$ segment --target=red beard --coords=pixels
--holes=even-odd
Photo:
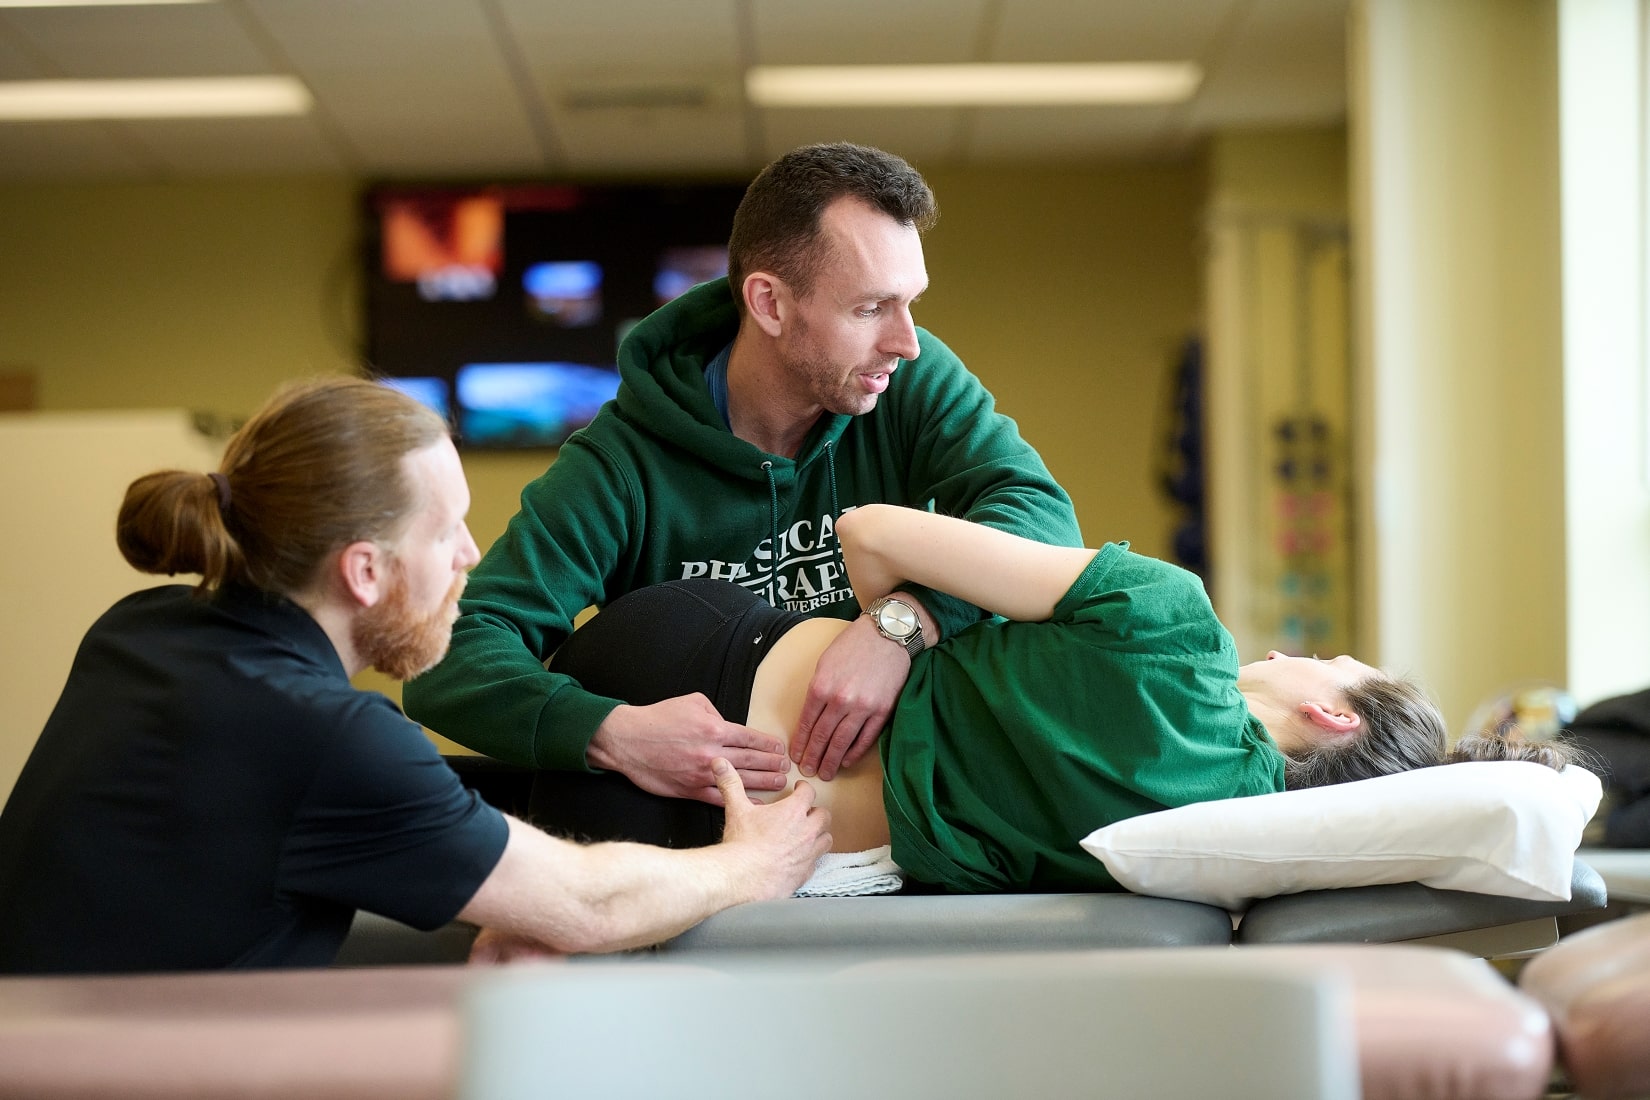
[[[409,589],[402,571],[396,566],[389,589],[383,599],[357,616],[352,625],[352,639],[358,655],[370,666],[397,680],[408,680],[433,667],[444,655],[449,643],[458,600],[468,578],[463,573],[456,577],[446,597],[435,611],[421,612],[411,607]]]

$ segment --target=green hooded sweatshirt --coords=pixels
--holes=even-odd
[[[822,414],[794,460],[766,453],[733,435],[715,408],[704,378],[705,367],[736,335],[739,319],[725,278],[696,288],[656,311],[633,329],[619,349],[620,389],[590,425],[569,438],[548,470],[523,490],[520,510],[471,575],[448,655],[437,667],[405,685],[407,714],[461,744],[503,761],[545,768],[587,771],[586,748],[597,727],[620,701],[588,693],[569,678],[543,668],[583,610],[649,584],[702,576],[735,580],[776,604],[808,614],[851,619],[858,613],[833,530],[838,516],[861,503],[886,502],[961,516],[1053,544],[1082,545],[1070,499],[983,386],[938,339],[918,328],[919,357],[899,365],[873,411],[859,416]],[[978,608],[913,587],[947,636],[984,617]]]

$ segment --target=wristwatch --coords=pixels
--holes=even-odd
[[[925,648],[920,619],[912,605],[903,600],[886,596],[874,600],[863,612],[870,616],[878,631],[885,637],[904,647],[913,658]]]

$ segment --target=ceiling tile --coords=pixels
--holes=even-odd
[[[183,4],[154,6],[66,7],[15,10],[7,14],[8,25],[56,69],[54,76],[93,79],[260,74],[279,70],[225,4]]]
[[[339,173],[345,167],[312,118],[262,118],[258,119],[211,119],[149,120],[119,124],[131,142],[147,150],[156,162],[164,165],[169,174],[181,176],[266,174],[270,175]]]
[[[591,174],[728,173],[738,177],[746,174],[746,140],[744,114],[740,109],[696,110],[610,108],[560,112],[555,116],[557,131],[567,155],[569,171],[576,174]]]
[[[259,141],[254,123],[0,125],[0,177],[79,176],[335,171],[386,178],[567,175],[744,175],[798,143],[845,138],[879,145],[930,165],[985,159],[1043,160],[1182,155],[1217,126],[1320,124],[1345,117],[1344,18],[1348,0],[804,0],[224,0],[194,6],[7,10],[0,13],[0,79],[217,75],[287,71],[305,81],[319,101],[312,118],[270,124]],[[1155,60],[1189,57],[1206,65],[1209,76],[1192,103],[1160,114],[1095,114],[1091,108],[1007,110],[759,110],[743,101],[743,68],[749,63]]]
[[[982,20],[990,5],[984,0],[834,0],[828,3],[802,3],[795,0],[750,0],[757,64],[880,63],[932,63],[978,61]]]
[[[1094,2],[1085,0],[1004,0],[987,60],[1025,62],[1143,60],[1202,60],[1240,0],[1148,0],[1136,3]]]
[[[37,52],[30,49],[23,38],[12,29],[7,14],[0,11],[0,80],[42,79],[54,74],[43,64]]]
[[[1346,110],[1346,4],[1341,0],[1258,0],[1234,28],[1226,48],[1211,65],[1203,87],[1191,105],[1188,122],[1203,130],[1222,126],[1326,124],[1343,118]]]
[[[737,4],[732,0],[697,0],[687,3],[652,0],[558,0],[553,5],[539,0],[494,0],[530,70],[548,86],[563,84],[563,73],[646,78],[683,71],[726,70],[740,64]]]
[[[553,135],[562,160],[555,167],[574,174],[633,174],[738,170],[747,159],[737,7],[733,0],[709,0],[693,4],[662,4],[655,0],[573,0],[548,6],[539,0],[495,0],[530,86],[529,94]]]
[[[357,169],[370,174],[524,170],[542,167],[549,152],[541,147],[524,101],[480,5],[464,0],[247,0],[256,16],[321,102],[327,118],[345,138]]]

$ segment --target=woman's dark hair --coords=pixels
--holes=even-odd
[[[826,207],[837,198],[855,197],[898,222],[925,232],[939,216],[935,200],[923,177],[902,158],[874,148],[847,143],[808,145],[786,154],[763,169],[748,188],[734,216],[729,243],[729,283],[740,312],[744,310],[741,286],[750,272],[767,271],[781,278],[799,295],[806,295],[826,258],[820,232],[820,219]]]
[[[1411,680],[1371,677],[1343,689],[1349,707],[1361,717],[1361,732],[1354,736],[1316,743],[1312,749],[1286,760],[1285,780],[1287,789],[1325,786],[1425,767],[1480,760],[1526,760],[1561,770],[1574,756],[1563,742],[1529,742],[1489,733],[1467,735],[1450,748],[1444,719],[1435,704]]]
[[[420,503],[420,488],[406,477],[401,458],[449,437],[447,424],[425,405],[387,386],[360,378],[334,377],[297,384],[279,392],[230,439],[217,474],[166,470],[143,476],[129,485],[117,521],[117,545],[128,562],[145,573],[200,573],[202,591],[228,583],[241,583],[287,595],[306,587],[327,554],[356,540],[394,541]]]

